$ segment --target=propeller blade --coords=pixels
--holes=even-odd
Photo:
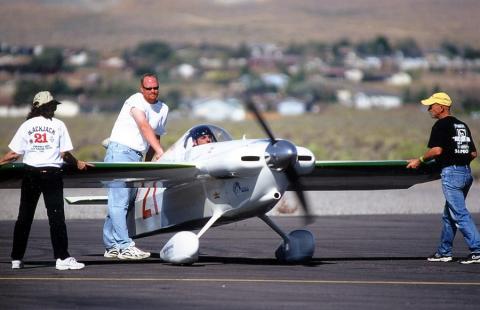
[[[290,165],[285,171],[285,173],[288,179],[300,202],[302,208],[303,208],[305,216],[304,216],[306,225],[307,224],[311,224],[313,221],[313,217],[311,214],[304,192],[300,189],[299,182],[299,177],[296,171],[295,170],[294,166]]]
[[[260,114],[257,108],[254,103],[250,100],[248,100],[247,106],[249,110],[251,110],[255,115],[257,119],[268,136],[273,144],[274,144],[277,142],[273,134],[266,123],[263,118]]]
[[[299,185],[299,177],[295,169],[294,164],[290,163],[284,172],[286,175],[293,189],[296,193],[302,207],[304,211],[305,224],[309,224],[313,222],[313,218],[312,216],[304,194]],[[272,146],[278,142],[275,138],[273,134],[250,97],[250,93],[246,95],[247,108],[254,113],[258,121],[270,139]]]

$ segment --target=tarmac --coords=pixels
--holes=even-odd
[[[312,213],[319,216],[332,215],[387,214],[439,214],[443,213],[444,200],[440,180],[416,185],[409,189],[395,190],[360,191],[311,191],[305,192]],[[0,220],[15,220],[18,214],[18,209],[20,189],[0,189]],[[65,215],[67,219],[104,219],[106,215],[106,207],[101,205],[70,206],[65,205]],[[268,215],[302,215],[295,193],[287,192],[274,209]],[[480,183],[475,181],[467,197],[467,204],[470,212],[480,212]],[[91,196],[106,195],[106,189],[67,189],[63,190],[65,196]],[[34,219],[47,219],[46,211],[42,197],[40,198]]]
[[[281,242],[280,238],[260,220],[254,218],[208,230],[200,241],[200,259],[193,266],[174,266],[161,261],[158,252],[172,234],[157,235],[136,240],[138,247],[152,252],[152,258],[140,261],[124,261],[103,258],[102,226],[106,210],[105,206],[65,206],[71,254],[86,265],[85,269],[76,271],[57,271],[53,260],[48,225],[42,200],[38,205],[25,259],[25,269],[11,270],[10,257],[13,227],[18,210],[19,190],[0,190],[0,302],[0,309],[84,309],[135,309],[139,308],[216,309],[347,309],[478,309],[480,302],[480,264],[436,263],[427,262],[425,258],[434,252],[438,242],[441,226],[440,220],[444,202],[439,182],[435,181],[404,190],[327,192],[308,192],[307,197],[316,220],[307,227],[316,237],[316,251],[310,263],[301,265],[284,265],[275,260],[274,252]],[[293,193],[288,194],[270,213],[278,225],[287,231],[302,228],[304,224]],[[480,223],[480,185],[475,182],[466,201],[477,223]],[[65,196],[92,195],[104,195],[104,189],[65,189]],[[459,258],[470,254],[460,233],[455,240],[455,256]]]
[[[211,229],[200,239],[200,260],[191,266],[175,266],[161,261],[157,252],[172,234],[158,235],[136,240],[139,248],[152,251],[152,258],[140,261],[125,261],[103,258],[102,219],[67,220],[71,255],[87,265],[83,270],[69,271],[57,271],[54,267],[47,220],[34,220],[25,260],[25,269],[12,271],[9,258],[14,220],[0,220],[0,309],[151,309],[155,308],[174,309],[403,309],[480,309],[480,264],[462,265],[457,262],[445,263],[429,263],[424,259],[435,251],[440,232],[440,214],[391,214],[386,215],[349,215],[319,216],[307,227],[316,237],[316,249],[312,261],[302,265],[288,265],[277,263],[273,253],[282,240],[260,220],[255,218]],[[304,226],[303,218],[295,216],[272,217],[287,232]],[[467,256],[468,252],[460,233],[454,243],[455,257]],[[475,222],[480,223],[480,213],[474,213]]]

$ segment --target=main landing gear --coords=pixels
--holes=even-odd
[[[304,263],[310,261],[313,256],[315,248],[315,240],[313,235],[310,231],[304,230],[295,230],[286,235],[267,215],[263,215],[259,217],[278,234],[282,237],[283,243],[277,249],[275,253],[276,259],[283,263]],[[192,264],[198,261],[199,241],[200,236],[221,216],[216,214],[207,224],[198,235],[188,231],[183,231],[176,234],[167,242],[160,252],[160,258],[167,262],[179,265],[187,265]]]

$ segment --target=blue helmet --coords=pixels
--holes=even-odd
[[[190,130],[190,136],[191,136],[193,140],[195,140],[202,136],[207,135],[209,135],[211,138],[213,142],[217,142],[217,141],[213,133],[208,126],[204,125],[200,125],[200,126],[195,127]]]

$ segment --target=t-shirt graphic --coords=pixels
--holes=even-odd
[[[465,125],[463,124],[454,124],[454,125],[456,132],[456,136],[452,137],[453,139],[456,143],[456,147],[454,150],[455,154],[469,154],[469,144],[471,140],[469,136]]]

